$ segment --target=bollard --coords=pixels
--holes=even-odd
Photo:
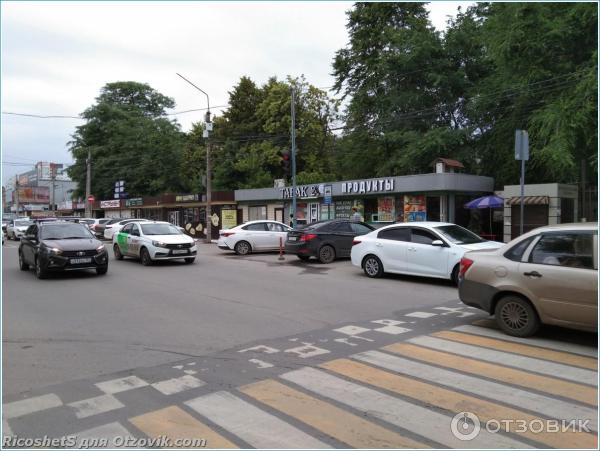
[[[279,237],[279,255],[278,260],[284,260],[283,253],[283,241],[282,237]]]

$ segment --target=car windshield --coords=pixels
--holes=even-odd
[[[14,225],[18,227],[27,226],[29,226],[33,224],[33,222],[26,220],[16,220],[15,222],[14,220]]]
[[[143,235],[180,235],[181,233],[175,226],[168,224],[141,224]]]
[[[73,239],[80,239],[93,238],[87,227],[81,224],[75,223],[71,223],[69,224],[58,224],[46,225],[41,228],[41,239],[48,240]]]
[[[448,225],[446,226],[441,226],[435,227],[435,230],[441,233],[444,237],[450,241],[455,244],[471,244],[478,243],[486,241],[477,235],[466,229],[460,226],[456,225]]]

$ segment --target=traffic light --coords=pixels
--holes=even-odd
[[[290,154],[289,150],[286,149],[281,151],[281,159],[280,163],[283,170],[285,176],[288,177],[290,174]]]

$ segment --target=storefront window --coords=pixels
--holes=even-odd
[[[265,206],[250,206],[248,210],[249,217],[249,221],[262,220],[266,220],[267,218],[267,207]]]

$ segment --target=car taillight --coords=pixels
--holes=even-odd
[[[353,246],[361,243],[361,241],[359,240],[354,239],[352,243]]]
[[[317,237],[317,235],[315,234],[304,234],[300,236],[300,241],[306,242],[311,240]]]
[[[235,234],[235,232],[221,232],[221,236],[226,237],[227,237],[231,236]]]
[[[471,267],[474,262],[474,261],[468,258],[464,257],[463,257],[460,262],[459,273],[459,278],[463,278],[467,270]]]

